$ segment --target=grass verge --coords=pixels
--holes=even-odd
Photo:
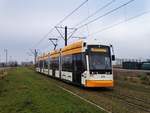
[[[10,70],[7,75],[4,79],[0,80],[0,113],[105,113],[97,108],[89,104],[70,94],[57,87],[52,81],[51,83],[51,79],[47,79],[47,77],[41,76],[40,76],[36,73],[33,71],[26,68],[15,68],[17,69]]]

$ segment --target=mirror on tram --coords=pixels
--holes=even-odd
[[[115,55],[112,55],[112,61],[115,61]]]

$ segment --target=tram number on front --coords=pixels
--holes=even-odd
[[[104,74],[103,76],[102,74],[101,78],[105,78]]]

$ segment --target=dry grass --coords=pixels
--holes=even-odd
[[[7,71],[5,69],[1,69],[0,72],[0,79],[2,79],[7,75]]]
[[[115,69],[113,73],[114,73],[114,77],[116,80],[129,82],[132,83],[141,84],[146,85],[150,85],[150,73],[146,72],[142,72],[141,70],[141,72],[139,71],[135,72],[137,71],[133,71],[119,70]]]

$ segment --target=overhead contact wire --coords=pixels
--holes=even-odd
[[[89,1],[87,0],[86,0],[82,3],[70,13],[66,16],[54,26],[57,26],[63,22],[67,19],[74,13],[79,9],[87,2]],[[38,45],[46,38],[47,38],[48,35],[53,31],[55,27],[54,27],[50,29],[46,35],[44,35],[44,36],[41,40],[40,39],[38,43],[34,45],[34,48]]]
[[[113,9],[98,17],[80,26],[77,28],[79,29],[83,27],[96,21],[114,12],[120,9],[134,1],[136,0],[131,0]]]

